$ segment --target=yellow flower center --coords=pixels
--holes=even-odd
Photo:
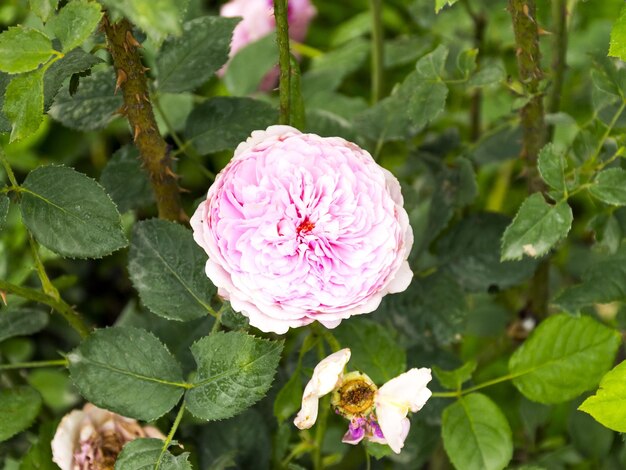
[[[343,416],[350,419],[356,416],[366,416],[370,414],[373,408],[375,395],[377,391],[377,387],[368,376],[359,372],[351,372],[346,374],[339,388],[334,391],[332,397],[331,402],[336,411]]]

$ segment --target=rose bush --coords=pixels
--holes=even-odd
[[[252,325],[266,332],[285,333],[289,328],[302,326],[317,321],[331,329],[350,316],[375,311],[385,294],[405,291],[413,276],[407,261],[414,237],[403,204],[399,182],[390,172],[376,164],[368,152],[341,138],[325,138],[312,134],[306,134],[287,126],[272,126],[264,131],[255,131],[249,139],[238,146],[233,158],[209,189],[206,200],[199,205],[191,220],[195,240],[209,255],[205,270],[222,297],[229,300],[233,308],[248,317]]]

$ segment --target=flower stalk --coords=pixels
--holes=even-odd
[[[372,34],[371,38],[372,42],[371,68],[371,99],[373,104],[377,103],[383,96],[384,78],[383,74],[384,60],[383,38],[382,17],[382,4],[381,0],[370,0],[370,5],[372,17]]]
[[[290,95],[291,85],[291,61],[287,0],[274,0],[274,12],[276,23],[277,44],[279,51],[279,66],[280,70],[279,83],[279,124],[290,125],[291,108],[291,99]]]

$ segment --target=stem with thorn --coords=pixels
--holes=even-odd
[[[287,4],[287,0],[274,0],[274,12],[276,24],[277,43],[279,51],[279,66],[280,70],[279,87],[279,107],[280,111],[279,118],[279,123],[289,125],[291,120],[290,101],[291,88],[290,84],[291,78],[291,68],[289,30]]]

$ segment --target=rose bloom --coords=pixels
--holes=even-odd
[[[315,368],[311,379],[306,386],[303,395],[301,408],[293,423],[300,429],[307,429],[313,426],[317,418],[319,398],[332,392],[331,403],[336,413],[350,420],[348,429],[341,442],[355,445],[364,439],[376,443],[388,445],[395,453],[400,453],[410,429],[410,422],[407,416],[408,412],[418,412],[433,394],[426,386],[432,380],[430,368],[414,368],[392,379],[378,388],[367,375],[360,372],[350,372],[344,375],[343,370],[350,358],[351,350],[347,348],[332,354],[321,361]]]
[[[273,9],[273,0],[232,0],[222,6],[220,10],[220,15],[226,17],[243,17],[234,30],[229,57],[233,57],[243,47],[264,37],[273,31],[276,27]],[[302,42],[306,36],[309,24],[316,14],[316,10],[310,0],[288,0],[288,9],[289,37],[295,41]],[[275,86],[279,72],[276,67],[264,78],[259,88],[264,91],[270,90]],[[218,72],[219,76],[224,75],[227,65]]]
[[[325,138],[312,134],[304,134],[289,126],[272,126],[264,131],[255,131],[249,139],[238,146],[232,160],[219,174],[191,220],[195,240],[209,254],[205,272],[218,288],[218,294],[231,302],[232,308],[248,317],[252,325],[266,332],[285,333],[291,327],[298,327],[317,321],[329,328],[335,328],[344,318],[376,310],[385,294],[405,291],[413,277],[407,261],[414,240],[397,179],[388,171],[376,164],[370,154],[356,145],[338,137]]]
[[[165,439],[164,435],[156,428],[149,426],[141,427],[136,420],[121,416],[88,403],[82,410],[73,410],[61,420],[51,444],[53,460],[62,470],[112,470],[119,454],[126,443],[138,438],[148,437],[152,438]]]

